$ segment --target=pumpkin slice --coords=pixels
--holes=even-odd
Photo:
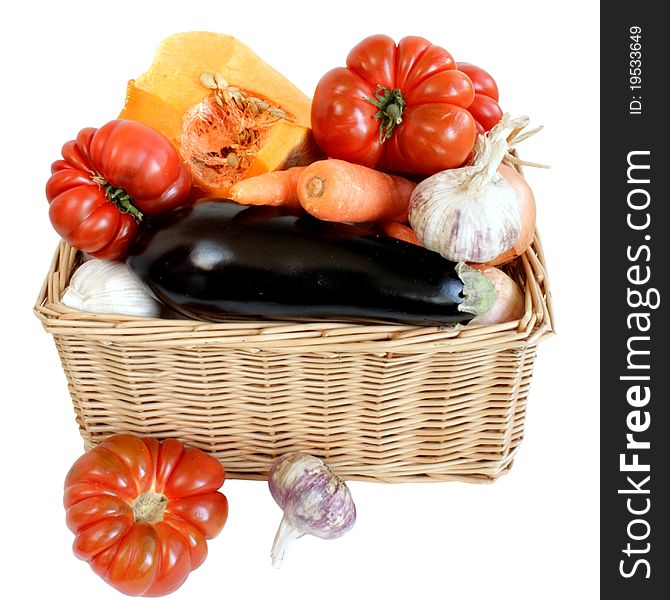
[[[125,105],[119,117],[143,122],[165,134],[177,148],[192,171],[194,185],[206,194],[227,196],[231,186],[240,179],[270,171],[310,163],[321,157],[310,131],[310,99],[289,81],[234,37],[210,32],[186,32],[172,35],[161,42],[149,70],[128,84]]]

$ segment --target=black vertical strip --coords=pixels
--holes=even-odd
[[[670,299],[668,288],[670,273],[667,249],[670,239],[666,206],[670,203],[670,162],[668,158],[670,127],[670,95],[662,90],[670,83],[667,46],[670,37],[658,3],[640,1],[616,7],[601,2],[605,13],[601,21],[601,431],[601,598],[670,599],[670,451],[670,400],[667,383],[670,370],[670,339],[664,314]]]

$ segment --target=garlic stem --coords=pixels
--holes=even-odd
[[[280,523],[279,527],[275,536],[271,552],[272,566],[276,568],[281,568],[286,548],[293,541],[303,536],[303,532],[292,524],[285,514]]]
[[[509,113],[505,113],[498,124],[494,126],[487,136],[480,135],[477,140],[474,151],[476,157],[473,164],[474,171],[468,184],[469,193],[479,196],[496,175],[499,166],[503,160],[509,148],[507,135],[510,130],[521,130],[528,124],[529,120],[527,116],[512,118]]]
[[[535,128],[521,133],[523,127],[518,127],[511,133],[509,135],[507,139],[509,148],[511,148],[523,141],[543,130],[543,126],[539,126]]]

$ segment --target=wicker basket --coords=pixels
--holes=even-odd
[[[419,327],[409,325],[235,321],[215,324],[188,320],[147,319],[79,312],[62,305],[59,301],[80,258],[77,252],[63,242],[58,247],[34,310],[54,339],[69,386],[79,428],[87,450],[112,433],[120,432],[178,438],[217,456],[231,478],[264,479],[274,457],[297,449],[322,457],[343,478],[392,482],[438,480],[493,481],[509,469],[523,435],[525,410],[538,342],[553,331],[550,294],[541,245],[537,237],[532,246],[509,270],[525,291],[526,310],[522,320],[494,326]]]

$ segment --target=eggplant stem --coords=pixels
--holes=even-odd
[[[275,536],[271,552],[272,566],[276,568],[281,568],[283,561],[285,551],[289,544],[296,539],[302,537],[304,533],[293,525],[285,515],[284,515]]]
[[[458,307],[459,311],[477,315],[483,314],[492,308],[496,299],[496,293],[494,284],[485,274],[469,266],[464,262],[460,262],[456,265],[455,269],[458,276],[464,284],[463,291],[464,298]]]

